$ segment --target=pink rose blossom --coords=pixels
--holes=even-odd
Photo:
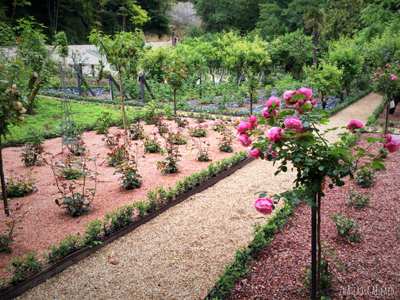
[[[267,135],[269,140],[273,143],[274,143],[278,142],[281,138],[285,136],[285,133],[283,129],[279,127],[271,127],[273,128],[269,129]]]
[[[384,66],[389,67],[391,65],[388,63]]]
[[[267,107],[263,109],[262,112],[263,117],[267,119],[269,118],[273,118],[274,114],[275,116],[278,115],[278,111],[275,109],[274,109],[270,112],[269,112]]]
[[[312,96],[313,92],[312,94],[312,90],[304,87],[300,88],[297,92],[299,94],[303,94],[305,95],[307,100],[309,100]]]
[[[394,80],[398,79],[398,77],[392,74],[391,73],[390,77],[393,81]]]
[[[379,68],[378,66],[377,70],[381,70],[380,66]]]
[[[14,168],[10,168],[10,171],[13,172],[14,170]]]
[[[391,134],[387,134],[384,136],[385,140],[386,138],[388,142],[391,142],[392,140],[392,135]]]
[[[265,198],[259,198],[254,202],[254,206],[257,211],[265,215],[271,214],[273,210],[272,207],[274,204],[274,203],[271,199]]]
[[[265,157],[266,160],[269,154],[272,156],[272,159],[276,159],[277,156],[276,155],[275,151],[271,151],[271,146],[270,144],[267,148],[269,149],[264,153]]]
[[[251,126],[252,125],[248,122],[241,121],[238,126],[237,131],[238,133],[243,134],[241,133],[246,133],[247,131]]]
[[[260,155],[261,155],[261,151],[259,151],[259,150],[255,148],[256,149],[250,149],[253,147],[249,147],[248,150],[248,152],[251,158],[252,157],[254,159],[259,159]]]
[[[272,108],[273,106],[274,101],[275,103],[275,108],[278,108],[280,105],[280,99],[277,97],[271,96],[273,97],[271,97],[267,100],[266,105],[268,108]]]
[[[251,123],[259,121],[258,120],[258,118],[253,115],[252,114],[249,118],[249,122]]]
[[[286,91],[284,94],[284,100],[285,102],[288,106],[293,105],[296,103],[294,102],[290,102],[290,101],[293,97],[293,95],[297,93],[297,91],[291,90],[290,91]]]
[[[375,72],[374,75],[377,76],[378,76],[379,73]]]
[[[238,139],[241,143],[243,147],[249,147],[252,142],[252,141],[248,136],[246,133],[242,133],[237,136]]]
[[[393,139],[387,143],[385,143],[384,142],[383,147],[386,149],[391,153],[398,151],[400,147],[400,140],[393,140]]]
[[[352,120],[351,120],[347,126],[348,129],[349,127],[350,132],[354,134],[355,133],[356,133],[355,129],[363,128],[363,124],[358,120],[354,119]]]
[[[287,118],[284,122],[285,128],[286,130],[290,130],[294,129],[295,131],[299,133],[303,128],[301,120],[294,116]]]
[[[317,102],[316,100],[312,100],[311,102],[314,106]]]

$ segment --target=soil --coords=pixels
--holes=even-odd
[[[6,176],[10,176],[10,167],[20,176],[29,172],[38,172],[31,176],[37,180],[35,185],[39,190],[24,197],[10,200],[11,209],[18,204],[23,204],[23,211],[29,210],[22,223],[18,224],[16,240],[11,243],[12,253],[0,252],[0,277],[6,274],[3,268],[9,265],[13,257],[21,256],[34,251],[40,255],[44,252],[48,252],[47,247],[59,242],[69,234],[75,235],[84,233],[86,223],[95,219],[103,220],[106,213],[115,210],[124,205],[130,205],[136,201],[147,201],[146,195],[149,190],[161,186],[165,188],[169,185],[174,186],[177,179],[181,180],[186,176],[206,168],[210,162],[200,162],[196,160],[197,149],[192,149],[192,143],[190,139],[187,145],[178,146],[182,157],[179,163],[180,173],[163,176],[156,166],[157,161],[163,160],[167,157],[157,153],[144,155],[144,149],[141,142],[133,141],[138,144],[138,173],[142,176],[143,184],[140,189],[130,190],[123,189],[119,174],[112,175],[117,169],[105,163],[97,166],[97,170],[100,174],[93,210],[86,215],[75,218],[70,216],[66,211],[55,204],[55,200],[61,196],[58,192],[53,174],[50,166],[43,163],[41,166],[30,168],[26,167],[19,157],[21,153],[21,147],[12,147],[3,149],[4,168]],[[107,151],[103,140],[104,135],[99,135],[92,131],[83,133],[83,139],[92,157],[99,155],[98,163],[104,162]],[[221,153],[218,148],[218,139],[220,135],[209,127],[207,137],[201,139],[210,143],[210,158],[214,161],[229,157],[234,153]],[[55,154],[61,153],[61,138],[45,140],[44,151]],[[4,223],[11,220],[5,216],[3,202],[0,206],[0,230],[4,227]],[[234,138],[233,143],[234,152],[244,150],[238,140]],[[146,133],[153,133],[155,125],[147,125],[143,124]],[[177,127],[173,121],[165,121],[168,126],[176,131]],[[115,127],[111,127],[110,134],[122,130]],[[88,189],[94,186],[93,181],[88,181],[87,185]],[[89,168],[94,169],[94,164],[90,161]],[[198,124],[187,118],[191,125]],[[189,136],[187,130],[184,135]]]
[[[345,186],[340,188],[327,189],[322,200],[322,219],[321,240],[327,242],[326,249],[333,247],[343,267],[347,267],[348,272],[339,272],[337,268],[332,271],[339,281],[338,285],[332,287],[329,291],[329,296],[333,299],[400,299],[399,277],[400,271],[400,227],[399,223],[400,201],[399,181],[400,177],[400,151],[389,154],[385,161],[387,172],[381,171],[376,172],[376,179],[372,188],[360,188],[355,181],[345,180]],[[311,234],[310,221],[311,217],[310,208],[303,202],[296,207],[292,221],[277,234],[269,247],[260,252],[258,256],[250,263],[251,267],[249,274],[237,282],[232,293],[227,299],[306,299],[310,297],[307,291],[299,292],[299,288],[303,287],[302,280],[305,276],[305,268],[310,268]],[[332,213],[338,213],[346,217],[353,217],[358,225],[362,228],[363,239],[362,243],[353,243],[339,236],[334,223],[330,222]],[[354,190],[364,195],[372,195],[368,208],[358,209],[348,203],[349,190]],[[361,134],[359,146],[366,147],[367,143],[361,139],[367,136],[379,137],[377,133]],[[376,147],[371,153],[377,154]]]

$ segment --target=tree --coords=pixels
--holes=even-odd
[[[53,32],[57,32],[58,22],[59,10],[60,4],[60,0],[46,0],[46,4],[47,4],[50,26]]]
[[[150,20],[143,25],[142,30],[145,31],[150,31],[155,33],[159,35],[165,34],[170,32],[169,26],[169,18],[166,12],[171,6],[172,0],[137,0],[137,5],[140,5],[141,9],[146,11]]]
[[[277,36],[285,33],[285,28],[280,20],[281,12],[282,14],[282,9],[275,3],[271,4],[260,4],[260,11],[259,22],[257,23],[257,27],[260,28],[260,32],[262,36],[265,40],[271,40]]]
[[[321,7],[327,0],[294,0],[289,3],[287,8],[282,9],[281,18],[281,22],[285,23],[288,29],[288,32],[292,32],[304,28],[304,15],[313,7]]]
[[[176,121],[176,91],[180,89],[184,84],[187,79],[187,70],[183,61],[181,57],[177,56],[170,61],[169,66],[164,65],[163,68],[165,73],[165,77],[167,81],[168,84],[170,85],[174,92],[174,111],[175,123]]]
[[[314,50],[313,63],[316,69],[317,65],[317,54],[319,34],[319,27],[320,27],[325,24],[326,20],[326,16],[323,10],[323,9],[317,7],[313,7],[304,15],[305,27],[305,28],[309,29],[313,28],[314,39],[313,37],[314,45]]]
[[[122,18],[122,31],[126,31],[126,19],[129,15],[130,17],[130,21],[131,21],[134,28],[139,28],[150,19],[147,15],[147,13],[145,10],[141,9],[141,7],[136,4],[138,2],[135,0],[121,0],[121,3],[119,8],[118,13]]]
[[[342,79],[342,84],[348,94],[351,82],[361,73],[364,62],[361,52],[360,47],[356,45],[354,41],[350,39],[343,39],[331,44],[328,54],[328,61],[332,64],[336,65],[343,72]]]
[[[101,25],[100,19],[99,17],[106,3],[110,1],[111,0],[85,0],[87,1],[82,1],[82,6],[86,21],[88,24],[90,29],[96,29],[100,27]]]
[[[21,126],[24,119],[21,115],[26,111],[23,106],[26,104],[25,97],[23,97],[21,92],[17,90],[17,87],[15,83],[16,78],[23,75],[23,64],[21,60],[9,60],[1,55],[2,58],[0,66],[0,175],[2,191],[2,196],[4,204],[5,214],[9,216],[5,178],[3,170],[2,151],[2,140],[9,132],[8,127],[12,125]]]
[[[27,93],[28,100],[27,113],[31,115],[34,114],[34,102],[37,94],[40,89],[47,81],[50,75],[48,68],[51,60],[51,56],[58,46],[62,46],[64,54],[67,43],[65,32],[58,32],[54,37],[54,41],[50,47],[46,42],[47,38],[42,32],[44,26],[36,23],[30,20],[20,19],[17,26],[6,31],[0,32],[0,39],[4,41],[7,39],[6,45],[16,47],[16,57],[24,62],[25,67],[25,71],[28,76],[28,81],[24,83],[25,76],[20,77],[18,82]],[[35,26],[40,29],[34,29]],[[9,32],[13,32],[12,36]]]
[[[102,31],[93,30],[89,37],[89,41],[99,47],[100,54],[105,56],[108,62],[116,66],[118,71],[119,77],[120,91],[123,120],[125,138],[127,141],[128,137],[126,123],[125,110],[123,94],[122,75],[121,70],[129,64],[131,59],[133,58],[143,42],[142,37],[142,31],[138,29],[134,32],[121,32],[112,37],[108,35],[103,35]]]
[[[342,74],[342,70],[339,69],[334,65],[327,63],[322,62],[317,70],[310,67],[306,67],[305,70],[308,80],[309,78],[314,89],[316,89],[321,97],[322,109],[326,109],[327,100],[326,96],[336,94],[337,90],[340,85],[340,82]]]
[[[12,15],[10,19],[10,26],[12,23],[14,18],[15,10],[16,12],[16,7],[19,6],[23,7],[25,6],[29,6],[32,4],[29,1],[25,0],[14,0],[12,4],[13,8]]]
[[[146,72],[146,76],[155,80],[163,84],[164,80],[164,72],[162,66],[166,64],[171,56],[171,52],[169,49],[162,47],[156,47],[158,48],[148,50],[143,53],[140,59],[140,65],[142,69]]]

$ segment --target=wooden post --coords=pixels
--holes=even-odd
[[[143,77],[142,73],[139,77],[140,84],[141,90],[141,100],[144,104],[145,102],[145,96],[144,83],[142,79]]]
[[[9,216],[9,211],[7,198],[5,182],[5,178],[3,168],[2,152],[1,135],[0,138],[0,172],[1,182],[2,194],[4,206],[4,210],[7,217]]]
[[[218,85],[221,83],[223,75],[223,71],[221,71],[220,76],[218,83]]]
[[[176,91],[174,88],[174,113],[175,123],[176,121]]]
[[[386,106],[387,106],[386,108],[386,112],[385,129],[385,135],[387,134],[388,130],[388,121],[389,117],[390,103],[390,93],[387,93],[386,98],[386,103],[387,101]]]
[[[126,122],[125,109],[123,95],[122,84],[121,67],[120,69],[119,59],[117,55],[118,73],[119,74],[120,90],[121,102],[123,118],[123,123],[124,129],[125,141],[128,142],[128,136]]]
[[[317,230],[316,221],[316,209],[314,205],[311,208],[312,213],[311,214],[311,268],[311,277],[312,281],[311,290],[311,300],[315,300],[317,299],[316,295],[317,285],[317,257],[316,234]],[[314,198],[315,203],[317,203],[317,193],[316,195],[315,193]]]
[[[77,67],[77,68],[76,72],[77,70],[78,89],[79,96],[82,96],[82,91],[81,80],[79,74],[79,67]]]
[[[111,100],[114,100],[113,87],[113,83],[111,79],[111,76],[113,75],[109,74],[108,76],[109,84],[110,92],[110,96]]]
[[[253,95],[254,94],[250,93],[250,110],[251,116],[253,113]]]

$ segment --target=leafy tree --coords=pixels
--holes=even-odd
[[[25,6],[29,6],[32,4],[29,1],[25,0],[13,0],[12,4],[13,8],[12,14],[10,20],[10,25],[11,25],[14,19],[14,16],[16,9],[17,6],[23,7]]]
[[[17,90],[16,82],[16,78],[23,75],[23,64],[21,60],[10,60],[1,53],[0,74],[0,170],[2,193],[3,202],[6,215],[9,216],[9,211],[8,207],[5,180],[3,169],[2,154],[2,149],[1,140],[9,133],[8,126],[15,125],[19,126],[23,124],[24,119],[21,115],[27,111],[22,107],[26,104],[25,97],[23,97],[21,92]]]
[[[400,14],[399,10],[400,6],[400,0],[377,0],[372,4],[368,5],[362,12],[362,17],[361,15],[362,23],[365,28],[359,32],[359,36],[365,41],[370,41],[374,37],[379,36],[384,33],[387,28],[391,28],[392,33],[398,32],[400,29]]]
[[[283,9],[281,15],[281,22],[284,22],[288,28],[288,32],[292,32],[304,28],[304,15],[313,7],[321,7],[325,4],[326,0],[294,0],[289,3],[287,8]]]
[[[86,21],[88,24],[90,29],[99,28],[101,25],[100,18],[100,14],[103,10],[104,6],[111,0],[85,0],[87,1],[82,1],[82,6]]]
[[[156,47],[158,48],[148,50],[144,52],[140,59],[140,65],[142,69],[147,73],[150,78],[154,79],[161,83],[165,82],[164,81],[164,72],[162,66],[166,64],[171,56],[171,52],[167,48],[161,47]]]
[[[354,41],[349,39],[342,39],[330,45],[328,56],[328,60],[331,64],[335,64],[343,72],[342,79],[342,84],[345,89],[347,94],[350,87],[350,83],[361,73],[364,62],[361,52],[360,47],[356,45]]]
[[[169,18],[166,12],[170,7],[172,0],[137,0],[137,5],[140,5],[141,9],[146,10],[147,14],[150,19],[142,27],[143,31],[150,31],[155,33],[159,35],[165,34],[170,32],[169,25]]]
[[[121,0],[120,6],[118,12],[118,16],[119,14],[122,18],[122,31],[126,31],[126,18],[130,16],[130,20],[135,28],[139,28],[150,19],[147,15],[147,12],[140,7],[140,6],[136,4],[138,2],[135,0]]]
[[[286,30],[286,28],[280,19],[281,14],[282,10],[276,3],[268,4],[260,4],[260,11],[259,22],[257,23],[257,27],[260,28],[260,33],[262,37],[266,40],[270,40],[274,38],[279,35],[284,34]]]
[[[108,35],[103,35],[102,31],[93,30],[89,37],[89,41],[99,47],[100,54],[105,56],[108,62],[116,66],[118,71],[119,77],[120,91],[123,120],[125,138],[128,139],[128,136],[126,124],[125,110],[123,92],[122,77],[121,70],[129,64],[131,60],[135,55],[137,51],[143,43],[141,30],[137,29],[134,33],[130,32],[121,32],[112,37]]]
[[[168,84],[170,85],[174,92],[174,111],[175,123],[176,121],[176,91],[180,89],[184,84],[187,79],[187,70],[183,61],[181,57],[177,56],[170,61],[169,66],[164,65],[163,68],[165,73],[165,77],[167,81]]]
[[[320,64],[318,69],[314,69],[310,67],[305,67],[305,72],[307,73],[307,77],[310,81],[313,86],[318,92],[321,97],[322,109],[326,109],[327,100],[326,95],[333,95],[337,93],[338,86],[340,86],[340,82],[341,78],[343,72],[334,65],[324,62]]]
[[[301,30],[297,30],[297,31],[290,33],[284,35],[277,38],[267,45],[267,50],[269,55],[273,66],[284,66],[286,71],[293,73],[296,78],[299,78],[299,75],[302,70],[303,66],[307,63],[312,61],[312,47],[313,49],[312,37],[304,35]]]
[[[323,9],[317,7],[313,7],[304,15],[305,27],[308,29],[313,29],[313,33],[314,37],[313,36],[314,48],[313,63],[317,68],[317,51],[318,47],[319,31],[319,27],[323,26],[325,24],[326,20],[326,16],[323,10]]]
[[[28,20],[21,19],[17,21],[19,25],[13,28],[0,32],[0,39],[8,45],[15,45],[16,49],[16,56],[18,60],[23,60],[25,67],[25,71],[28,76],[21,76],[19,79],[19,83],[27,94],[28,100],[27,113],[31,115],[34,114],[34,102],[37,94],[41,87],[46,83],[50,76],[49,67],[51,60],[51,56],[58,46],[63,46],[61,54],[65,56],[67,43],[65,32],[58,32],[54,37],[54,41],[50,47],[46,42],[47,38],[42,32],[44,26]],[[25,78],[29,78],[27,82],[24,82]],[[40,29],[34,29],[35,25]]]

